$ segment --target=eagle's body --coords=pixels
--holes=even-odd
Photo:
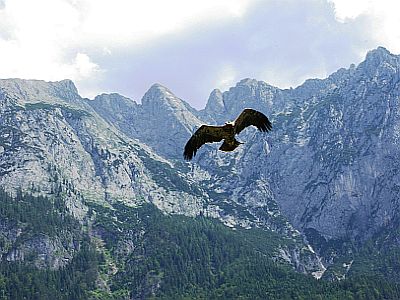
[[[199,128],[198,132],[202,132],[202,134],[210,134],[210,135],[214,134],[223,135],[224,137],[224,141],[222,145],[220,146],[219,150],[227,152],[232,151],[238,146],[243,143],[236,140],[235,137],[235,132],[234,127],[232,123],[225,123],[225,125],[221,126],[213,126],[203,125]]]
[[[272,125],[266,116],[260,112],[252,109],[245,109],[233,123],[226,123],[222,126],[216,126],[202,125],[192,136],[187,143],[184,150],[184,158],[188,160],[192,159],[195,155],[197,151],[203,144],[208,143],[224,141],[220,147],[219,150],[228,152],[236,149],[241,143],[235,139],[235,135],[241,132],[245,128],[252,125],[257,127],[261,131],[267,132],[272,129]]]

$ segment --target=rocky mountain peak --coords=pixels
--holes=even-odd
[[[133,100],[116,93],[107,94],[103,93],[104,94],[99,95],[94,98],[95,99],[88,102],[93,103],[97,103],[94,105],[101,107],[107,107],[113,109],[113,110],[118,109],[122,110],[134,108],[137,106],[137,103]]]
[[[54,86],[59,88],[62,89],[67,90],[74,94],[78,95],[78,91],[73,81],[69,79],[64,79],[64,80],[53,82],[50,83],[54,85]]]
[[[155,83],[149,88],[148,92],[153,93],[162,93],[160,94],[172,93],[168,88],[163,85],[159,83]]]
[[[206,106],[204,110],[205,113],[210,115],[221,114],[225,112],[225,107],[223,99],[223,93],[218,89],[214,89],[210,94]]]
[[[149,103],[150,102],[161,99],[166,99],[170,97],[175,97],[173,93],[167,88],[159,83],[154,83],[148,90],[144,95],[142,99],[142,104],[145,105]]]
[[[76,103],[80,102],[81,98],[76,87],[72,81],[68,79],[54,82],[49,82],[42,80],[11,79],[10,79],[1,79],[0,84],[5,93],[17,99],[20,103],[33,102],[46,102],[50,103],[63,102]]]
[[[396,57],[396,55],[391,54],[387,49],[381,46],[368,52],[366,56],[366,61],[377,61],[381,62],[387,60],[389,60]]]
[[[257,85],[259,81],[255,80],[257,79],[247,78],[245,78],[241,80],[235,85],[238,86],[244,86],[253,87],[257,87]]]
[[[258,81],[254,79],[249,78],[245,78],[238,82],[235,87],[229,89],[229,91],[236,90],[236,91],[240,91],[247,96],[251,95],[252,96],[256,96],[259,92],[261,90],[270,90],[277,89],[263,81]]]
[[[262,81],[258,81],[254,79],[247,78],[238,82],[235,87],[230,88],[229,90],[223,93],[223,101],[225,108],[229,118],[234,119],[240,111],[247,107],[257,109],[263,111],[271,109],[272,105],[272,101],[279,89],[276,88]]]
[[[0,80],[0,184],[9,190],[21,187],[50,194],[56,192],[66,194],[74,215],[83,216],[87,213],[79,199],[108,203],[121,201],[134,205],[150,202],[167,212],[191,215],[202,214],[218,218],[229,226],[258,227],[272,230],[287,237],[305,237],[319,247],[328,243],[347,239],[362,241],[372,236],[385,226],[398,223],[400,169],[399,66],[399,58],[381,47],[368,53],[366,60],[358,66],[339,70],[327,78],[309,80],[294,90],[280,90],[262,81],[243,79],[227,91],[214,90],[211,94],[205,110],[199,113],[161,84],[154,84],[143,97],[141,105],[118,94],[103,94],[90,101],[80,98],[71,80],[55,82],[20,80]],[[266,133],[248,130],[239,139],[245,143],[232,153],[217,151],[218,145],[206,145],[200,149],[195,159],[190,164],[183,161],[182,152],[192,133],[203,123],[209,124],[207,116],[219,125],[228,120],[234,120],[244,107],[251,107],[266,113],[273,123],[273,131]],[[285,258],[299,266],[299,252],[281,249]],[[324,259],[331,261],[329,252]]]
[[[378,78],[376,77],[386,78],[393,75],[397,72],[397,76],[394,77],[398,79],[398,75],[400,68],[400,56],[391,54],[388,50],[383,47],[379,47],[376,49],[372,50],[367,53],[366,58],[362,63],[360,63],[356,70],[360,74],[366,74],[370,78]]]
[[[174,95],[169,89],[157,83],[152,85],[150,89],[146,92],[141,101],[143,113],[150,116],[170,116],[174,115],[176,117],[182,116],[188,114],[196,115],[196,111],[186,102]]]

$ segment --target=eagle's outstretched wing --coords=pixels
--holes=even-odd
[[[251,125],[255,126],[261,131],[267,132],[271,130],[272,129],[272,125],[268,118],[262,113],[252,109],[244,109],[243,111],[234,122],[234,126],[235,134],[236,134],[240,133],[243,129]]]
[[[192,136],[187,143],[184,150],[184,158],[187,160],[191,160],[201,146],[206,143],[218,142],[225,138],[224,131],[222,127],[218,126],[214,126],[202,125]]]

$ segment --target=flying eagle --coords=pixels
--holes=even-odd
[[[195,155],[199,148],[206,143],[219,142],[224,139],[223,143],[218,150],[229,152],[235,150],[240,144],[244,144],[235,139],[235,135],[240,133],[242,130],[251,125],[256,126],[260,131],[267,132],[272,129],[272,125],[268,118],[261,112],[251,109],[244,109],[234,122],[225,123],[223,126],[216,126],[202,125],[192,136],[186,144],[183,155],[186,160],[191,160]]]

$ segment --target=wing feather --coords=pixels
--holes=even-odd
[[[192,136],[187,143],[184,150],[184,158],[187,160],[191,160],[195,155],[197,151],[200,147],[206,143],[218,142],[225,138],[223,130],[221,126],[214,126],[202,125]]]
[[[252,125],[257,127],[259,131],[267,132],[271,130],[272,129],[272,125],[268,118],[262,113],[258,111],[251,109],[244,109],[243,111],[234,122],[234,126],[235,134],[237,134],[247,127]]]

